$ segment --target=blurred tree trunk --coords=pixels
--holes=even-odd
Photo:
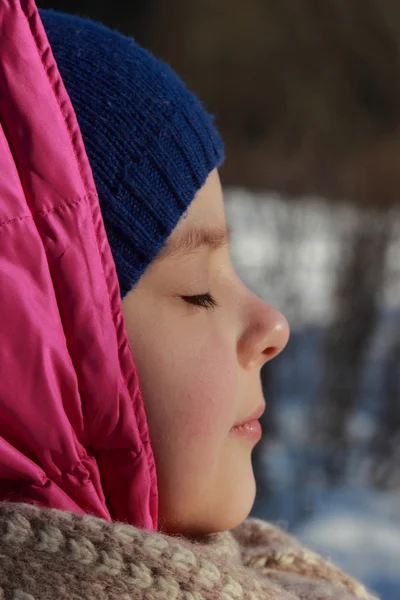
[[[336,291],[334,317],[327,331],[324,347],[324,375],[321,393],[321,413],[318,422],[318,435],[327,446],[327,454],[325,464],[325,472],[328,482],[334,485],[342,482],[345,475],[345,466],[348,443],[346,426],[355,407],[366,354],[380,314],[379,300],[383,278],[385,256],[389,238],[390,219],[388,214],[375,211],[364,212],[360,210],[358,219],[352,232],[350,251],[344,246],[342,267],[339,273]]]
[[[398,323],[393,332],[393,342],[389,347],[385,361],[384,377],[381,396],[383,405],[377,434],[370,449],[373,459],[372,482],[380,488],[392,487],[394,488],[400,486],[400,469],[399,465],[400,457],[400,323]]]

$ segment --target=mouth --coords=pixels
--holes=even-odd
[[[256,442],[260,440],[262,436],[262,428],[259,420],[265,410],[265,403],[262,403],[256,410],[243,421],[233,426],[231,430],[232,434],[249,439]]]

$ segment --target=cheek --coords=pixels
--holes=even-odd
[[[208,335],[204,333],[190,336],[185,332],[181,339],[177,338],[175,330],[173,342],[168,343],[169,336],[163,335],[164,344],[150,347],[143,343],[138,354],[133,350],[145,401],[152,437],[155,433],[158,438],[177,434],[176,443],[198,444],[200,439],[210,443],[213,437],[215,444],[225,439],[237,415],[237,368],[234,347],[217,334]],[[196,344],[190,341],[196,338]]]
[[[221,340],[215,339],[196,352],[192,349],[192,356],[186,358],[186,362],[183,373],[177,380],[176,395],[178,399],[177,406],[188,436],[206,436],[210,438],[214,436],[220,436],[228,433],[235,419],[237,399],[237,371],[235,361],[235,356],[230,347]],[[183,356],[178,359],[181,365],[183,360]]]

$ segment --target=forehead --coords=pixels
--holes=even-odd
[[[184,231],[193,227],[200,227],[205,229],[208,227],[212,228],[225,227],[226,221],[224,208],[223,195],[219,177],[216,168],[209,176],[204,185],[199,191],[183,217],[174,231],[171,237],[178,236]]]
[[[196,196],[189,208],[157,257],[156,262],[164,259],[186,254],[194,251],[201,247],[207,246],[211,249],[218,249],[228,244],[229,238],[229,231],[226,224],[222,192],[217,170],[209,176],[203,187]]]

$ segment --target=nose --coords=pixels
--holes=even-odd
[[[284,315],[276,309],[251,293],[251,298],[247,305],[246,316],[244,322],[245,323],[242,334],[239,339],[237,349],[240,363],[245,369],[256,368],[261,368],[267,362],[279,354],[284,348],[288,341],[290,333],[289,325]]]

